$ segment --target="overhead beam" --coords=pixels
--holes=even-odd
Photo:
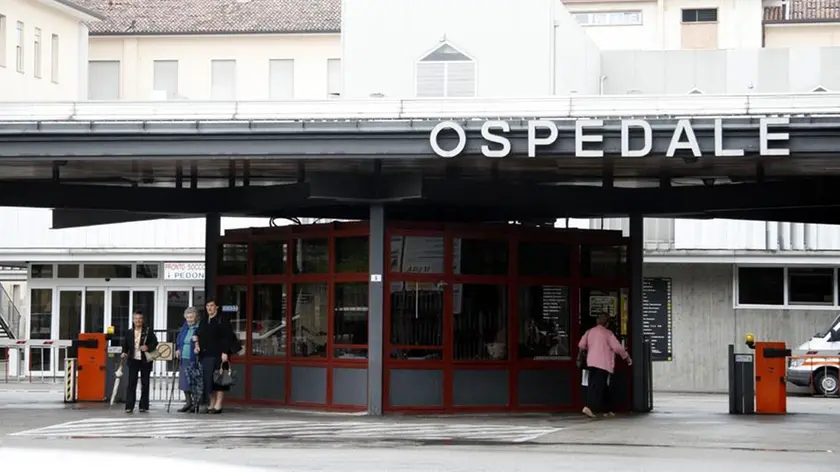
[[[176,218],[181,215],[150,213],[135,213],[126,211],[98,210],[93,211],[89,210],[65,209],[60,208],[51,210],[52,222],[52,229],[66,229],[111,224],[154,220],[164,218]]]

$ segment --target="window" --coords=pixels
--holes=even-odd
[[[171,99],[179,97],[179,84],[178,61],[170,60],[155,60],[153,64],[153,91],[159,94],[163,94],[166,99]]]
[[[520,359],[544,360],[569,358],[570,354],[569,335],[570,317],[569,304],[569,288],[562,286],[525,286],[519,288],[519,304],[518,355]]]
[[[31,273],[30,277],[34,279],[41,279],[45,278],[49,279],[53,278],[53,264],[32,264],[31,269]]]
[[[444,290],[442,284],[417,282],[396,282],[390,284],[390,342],[392,346],[390,357],[394,359],[411,360],[442,360]]]
[[[328,97],[337,97],[341,95],[342,91],[341,59],[327,59],[327,91]]]
[[[572,250],[569,246],[563,244],[539,242],[520,242],[518,249],[518,275],[522,276],[563,278],[571,276]]]
[[[53,299],[53,293],[52,289],[30,289],[30,339],[50,339],[52,335],[51,331],[52,323]],[[30,348],[30,365],[32,370],[41,371],[50,371],[50,350],[34,348]]]
[[[286,273],[286,266],[288,254],[288,244],[284,241],[268,241],[266,242],[256,242],[252,244],[253,248],[253,261],[254,267],[253,271],[255,275],[263,275],[282,274]]]
[[[364,358],[368,357],[366,347],[368,343],[368,317],[369,313],[368,304],[368,284],[364,282],[356,282],[352,283],[335,283],[334,296],[334,327],[333,342],[335,347],[334,357],[347,359]]]
[[[508,338],[507,287],[502,285],[456,284],[453,288],[453,347],[454,359],[463,361],[478,360],[506,360],[508,356]]]
[[[25,29],[23,22],[18,21],[17,24],[16,54],[16,68],[18,73],[24,73],[25,68],[24,57],[24,51]]]
[[[80,266],[77,264],[57,264],[57,278],[71,278],[75,279],[80,277]]]
[[[295,251],[293,255],[293,269],[295,274],[320,273],[329,273],[329,241],[326,237],[316,239],[299,239],[295,241]]]
[[[282,100],[294,98],[295,87],[294,86],[294,60],[290,59],[269,60],[269,98],[272,100]]]
[[[586,12],[574,13],[573,15],[578,24],[585,26],[618,26],[641,25],[643,24],[641,11],[613,11],[608,12]]]
[[[294,284],[293,289],[292,310],[292,331],[291,335],[293,340],[292,353],[294,357],[327,357],[328,313],[328,283],[309,283],[307,284]]]
[[[89,61],[88,68],[89,69],[88,96],[88,100],[118,100],[121,98],[120,93],[120,65],[120,61]]]
[[[52,34],[51,39],[51,80],[54,84],[59,82],[59,65],[60,61],[59,40],[59,36],[55,34]]]
[[[253,313],[251,330],[252,334],[252,343],[251,354],[255,356],[265,356],[282,357],[286,355],[287,332],[286,325],[286,303],[287,299],[285,285],[272,284],[274,285],[254,285]]]
[[[6,61],[7,57],[6,51],[7,47],[7,21],[6,16],[0,14],[0,67],[6,67],[7,63]]]
[[[390,272],[407,273],[444,274],[444,238],[436,236],[391,236],[390,241]]]
[[[369,242],[367,236],[359,236],[357,237],[341,237],[335,238],[335,272],[342,273],[367,273],[369,270]]]
[[[35,28],[34,33],[35,38],[34,41],[33,53],[34,59],[34,65],[33,74],[35,78],[42,78],[42,57],[41,44],[42,34],[40,28]]]
[[[716,22],[718,20],[717,15],[717,8],[705,8],[701,9],[682,9],[682,22],[685,23],[712,22]]]
[[[132,278],[133,269],[131,264],[84,264],[84,278],[120,279],[128,278]]]
[[[785,284],[784,269],[773,267],[768,268],[762,267],[738,267],[738,303],[744,305],[784,305],[784,300]]]
[[[248,245],[243,243],[222,243],[219,251],[218,274],[222,276],[246,275],[248,268]]]
[[[234,285],[230,286],[221,286],[219,292],[220,310],[230,321],[238,340],[242,343],[243,351],[245,348],[247,329],[246,305],[247,301],[247,287],[243,285]]]
[[[626,248],[623,246],[614,246],[594,247],[584,246],[581,251],[581,275],[585,277],[600,278],[618,278],[627,276],[628,267],[626,256]]]
[[[211,98],[214,100],[236,100],[236,60],[211,60]]]
[[[787,268],[788,294],[788,303],[792,305],[797,304],[834,305],[834,269],[828,268]]]
[[[416,93],[418,97],[474,97],[476,93],[476,65],[474,60],[447,43],[444,43],[420,60],[416,67]]]
[[[453,241],[453,273],[458,274],[483,275],[508,275],[508,265],[509,249],[507,240],[462,239],[457,237]]]
[[[136,277],[142,279],[157,279],[160,277],[159,272],[160,267],[159,264],[138,264],[136,267]]]

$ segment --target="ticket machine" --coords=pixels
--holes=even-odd
[[[76,343],[77,353],[77,362],[76,366],[77,372],[77,401],[90,402],[105,401],[107,397],[106,386],[107,335],[103,333],[80,333]]]

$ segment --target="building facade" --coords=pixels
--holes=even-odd
[[[172,2],[161,0],[127,0],[110,5],[91,0],[75,1],[99,18],[67,20],[90,29],[90,38],[74,60],[89,64],[74,88],[55,93],[57,99],[72,100],[84,96],[92,100],[278,100],[277,106],[289,106],[291,99],[424,97],[430,100],[499,97],[535,98],[550,95],[661,95],[840,92],[840,47],[834,47],[830,1],[823,0],[821,14],[799,1],[678,1],[488,0],[479,9],[469,0],[321,0],[310,2],[311,12],[294,11],[294,2],[272,1],[274,10],[261,10],[267,2],[230,2],[229,8],[240,8],[240,23],[229,25],[220,2],[188,0],[208,12],[201,23],[181,16],[177,8],[153,21],[144,9],[167,9]],[[825,225],[719,220],[648,219],[645,224],[646,276],[671,280],[673,353],[670,360],[655,363],[655,387],[665,390],[718,391],[726,389],[726,345],[740,342],[745,332],[797,346],[834,319],[840,308],[838,269],[840,265],[840,228]],[[58,338],[71,332],[62,323],[85,329],[88,318],[96,327],[110,319],[154,290],[154,323],[161,327],[185,303],[199,302],[201,282],[167,279],[179,266],[203,260],[203,223],[199,220],[148,221],[77,229],[50,230],[49,210],[1,209],[0,221],[15,230],[0,232],[0,265],[19,267],[28,274],[19,311],[27,321],[24,335]],[[628,230],[626,219],[558,220],[558,227]],[[126,277],[86,274],[97,267]],[[263,219],[225,226],[267,226]],[[266,27],[258,18],[282,18]],[[48,3],[12,1],[28,7]]]

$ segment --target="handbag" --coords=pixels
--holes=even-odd
[[[235,373],[231,370],[229,362],[223,362],[218,371],[214,371],[213,376],[213,380],[214,384],[223,387],[228,387],[233,386],[236,382],[236,377]],[[227,365],[227,368],[224,366]]]
[[[576,360],[576,364],[579,369],[584,369],[588,368],[586,360],[587,356],[587,349],[581,349],[579,352]]]

